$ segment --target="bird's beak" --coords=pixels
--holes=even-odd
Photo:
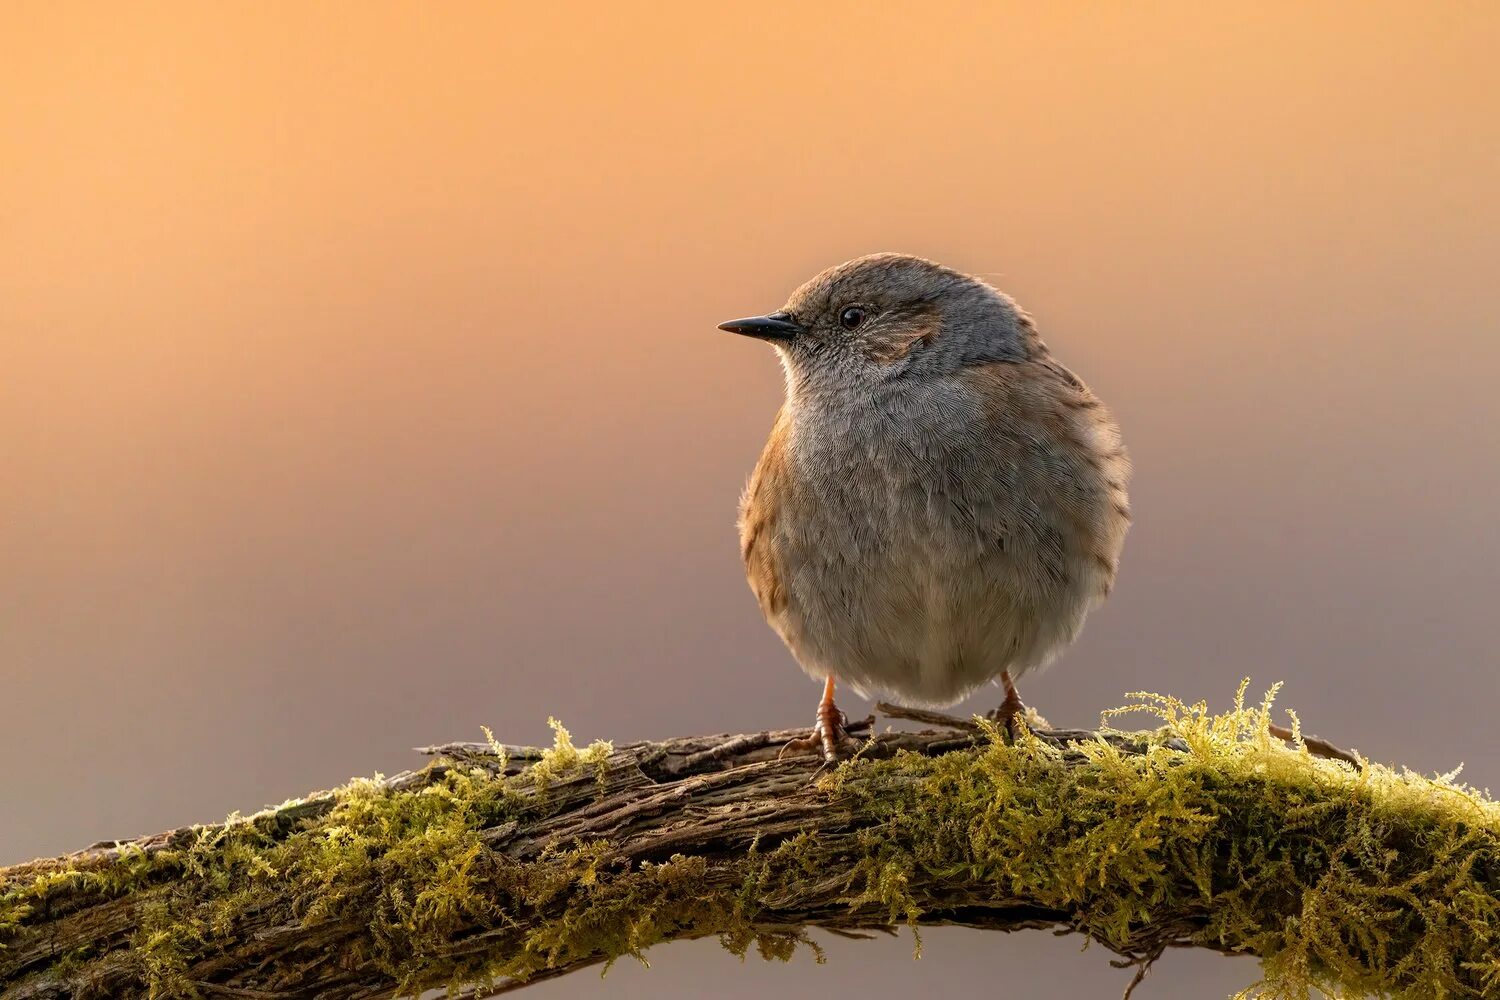
[[[734,320],[720,324],[719,329],[772,342],[788,342],[803,331],[803,327],[793,321],[788,313],[781,312],[762,316]]]

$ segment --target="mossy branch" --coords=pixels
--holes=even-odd
[[[785,959],[801,944],[817,950],[809,929],[856,935],[943,923],[1002,930],[1045,928],[1087,935],[1143,971],[1168,948],[1181,946],[1260,956],[1264,980],[1243,995],[1308,998],[1311,990],[1415,998],[1500,996],[1500,805],[1452,780],[1315,757],[1293,725],[1290,745],[1273,735],[1269,702],[1216,715],[1170,698],[1140,696],[1161,723],[1153,732],[1120,733],[1107,712],[1100,732],[1035,731],[1012,747],[988,724],[907,713],[945,728],[875,735],[862,723],[860,756],[831,770],[810,757],[776,758],[790,731],[575,748],[560,725],[551,750],[478,743],[429,748],[436,760],[421,771],[354,783],[253,815],[0,870],[0,995],[10,1000],[105,997],[372,998],[449,985],[458,996],[486,996],[642,952],[659,942],[715,935],[732,951]]]

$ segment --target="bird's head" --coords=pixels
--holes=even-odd
[[[793,386],[863,385],[895,379],[928,378],[954,374],[966,366],[997,361],[1019,361],[1031,356],[1039,343],[1029,321],[1010,298],[982,281],[918,257],[891,252],[860,257],[823,271],[796,290],[779,312],[723,323],[720,329],[768,341],[777,348]]]

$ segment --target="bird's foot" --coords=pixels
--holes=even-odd
[[[830,705],[832,712],[820,707],[817,718],[809,736],[789,741],[783,747],[778,758],[811,752],[820,753],[826,763],[836,763],[842,759],[841,752],[851,740],[847,731],[847,718],[843,712]]]
[[[1015,743],[1019,738],[1022,726],[1028,710],[1012,688],[999,707],[986,714],[986,718],[999,723],[1004,729],[1010,742]]]

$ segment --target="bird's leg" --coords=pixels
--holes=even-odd
[[[1005,692],[1005,697],[1001,705],[990,714],[991,718],[1003,725],[1010,739],[1013,743],[1019,735],[1019,720],[1025,715],[1026,707],[1020,698],[1014,683],[1008,671],[1003,671],[1000,676]]]
[[[849,738],[846,731],[847,716],[834,703],[834,681],[831,675],[826,681],[823,695],[818,706],[815,733],[821,737],[823,753],[825,761],[831,763],[839,759],[838,749],[840,744]]]
[[[823,695],[818,707],[815,723],[809,737],[789,741],[783,748],[780,755],[820,749],[826,762],[833,763],[839,761],[839,747],[848,737],[846,730],[847,717],[837,707],[834,701],[834,681],[831,676],[826,679]]]

